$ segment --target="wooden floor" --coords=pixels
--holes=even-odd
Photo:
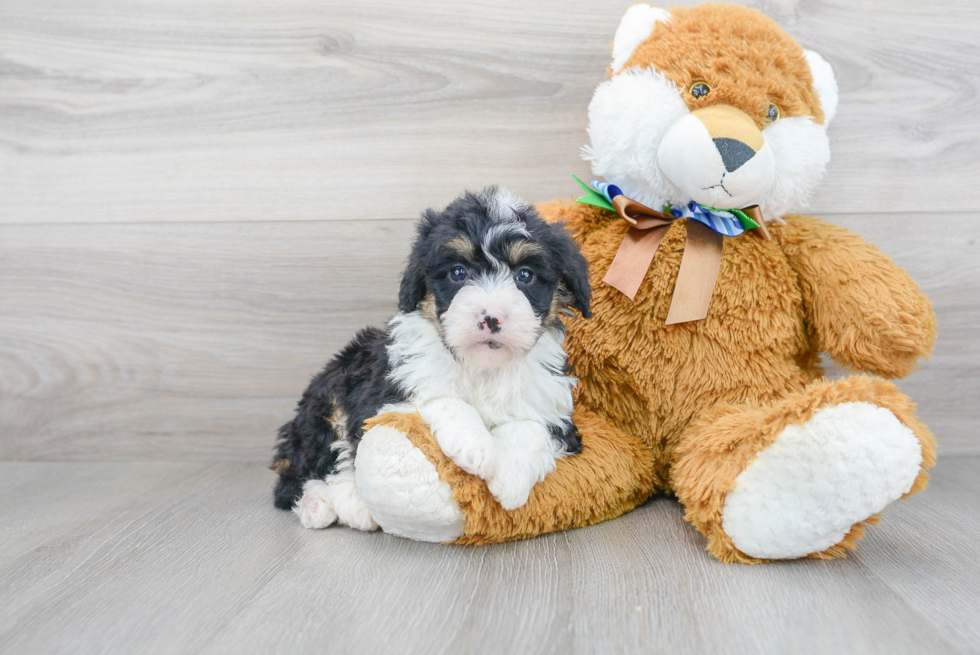
[[[272,509],[269,490],[273,474],[257,465],[173,463],[0,463],[0,506],[4,507],[0,547],[0,651],[7,653],[363,653],[883,653],[963,653],[980,651],[980,502],[980,457],[943,459],[927,492],[892,507],[854,555],[843,561],[799,561],[759,566],[723,565],[710,558],[674,500],[658,496],[627,516],[597,526],[522,542],[482,548],[422,544],[378,533],[361,533],[349,529],[303,530],[294,515]]]

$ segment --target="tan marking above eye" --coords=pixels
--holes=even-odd
[[[459,236],[447,241],[444,245],[445,248],[458,254],[462,257],[468,260],[472,260],[475,254],[475,246],[470,240],[463,236]]]
[[[545,252],[539,244],[524,240],[519,240],[510,244],[508,250],[508,260],[511,265],[515,265],[524,259],[535,254],[539,254]]]

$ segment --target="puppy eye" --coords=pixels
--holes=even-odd
[[[467,277],[467,272],[465,268],[461,266],[456,266],[449,272],[448,276],[451,281],[459,283],[464,281]]]
[[[519,283],[526,284],[531,282],[534,278],[534,274],[531,270],[526,268],[523,268],[518,271],[516,275],[516,279]]]
[[[780,112],[778,107],[774,104],[770,104],[767,111],[767,118],[770,122],[774,122],[780,118]]]
[[[698,99],[699,99],[707,95],[711,90],[710,86],[706,83],[702,81],[703,82],[696,82],[691,86],[690,91],[691,95]]]

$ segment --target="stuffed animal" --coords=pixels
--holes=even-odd
[[[915,417],[913,404],[884,378],[903,377],[931,350],[936,324],[929,302],[906,273],[861,237],[812,217],[797,214],[821,178],[829,158],[827,127],[837,110],[838,94],[832,68],[758,11],[723,3],[665,10],[639,3],[628,10],[616,32],[608,81],[599,85],[589,108],[590,145],[583,150],[599,180],[579,202],[559,200],[538,206],[546,220],[567,222],[590,265],[594,318],[568,320],[566,349],[578,382],[575,416],[583,452],[560,461],[555,471],[534,487],[527,505],[507,513],[495,502],[482,481],[460,470],[442,453],[418,414],[387,413],[370,421],[355,462],[356,484],[372,515],[385,531],[418,539],[483,545],[596,523],[628,512],[656,492],[671,492],[684,505],[686,519],[706,537],[708,551],[721,561],[752,563],[770,559],[843,557],[888,504],[924,489],[934,458],[934,437]],[[826,353],[856,375],[833,381],[824,378],[819,353]]]

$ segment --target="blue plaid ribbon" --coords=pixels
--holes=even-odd
[[[740,235],[746,231],[736,216],[729,212],[721,210],[709,210],[692,200],[688,205],[679,207],[670,207],[670,213],[679,218],[689,218],[697,221],[725,236],[732,237]]]
[[[696,220],[718,233],[730,237],[738,236],[744,233],[745,229],[737,217],[731,212],[707,208],[692,200],[686,205],[675,207],[665,207],[663,211],[668,211],[676,217]],[[611,203],[613,198],[618,195],[625,195],[616,185],[593,180],[591,184],[595,190]]]

